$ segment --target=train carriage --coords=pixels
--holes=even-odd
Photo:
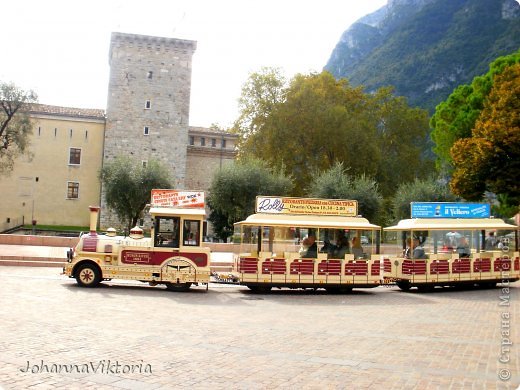
[[[520,277],[520,260],[518,248],[518,227],[504,222],[500,219],[490,218],[489,204],[451,203],[412,203],[412,219],[400,220],[397,225],[385,228],[384,250],[385,254],[385,269],[383,274],[385,282],[394,282],[403,290],[408,290],[413,287],[423,290],[430,290],[437,286],[478,285],[482,287],[491,287],[499,283],[517,281]]]
[[[371,288],[380,285],[379,226],[371,224],[367,219],[357,215],[357,202],[349,200],[335,200],[280,197],[256,197],[256,213],[235,224],[234,240],[240,244],[240,254],[236,257],[235,268],[241,283],[253,291],[265,292],[274,287],[281,288],[323,288],[330,292],[345,292],[355,288]]]

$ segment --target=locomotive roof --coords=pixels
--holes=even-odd
[[[400,221],[397,225],[384,228],[384,230],[390,231],[405,230],[466,230],[507,229],[518,229],[518,226],[505,223],[503,220],[491,218],[468,218],[464,219],[436,218],[418,218],[414,219],[405,219]]]
[[[371,224],[366,218],[360,217],[329,216],[317,215],[298,215],[257,213],[251,215],[242,221],[235,223],[235,225],[271,226],[291,226],[298,227],[331,228],[344,228],[373,229],[380,229],[380,226]]]
[[[171,216],[178,215],[188,215],[201,216],[205,216],[205,208],[179,208],[157,207],[151,207],[150,210],[150,214],[155,215]]]

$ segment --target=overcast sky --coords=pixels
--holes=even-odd
[[[361,17],[378,9],[386,4],[388,0],[219,0],[94,0],[84,1],[62,0],[7,1],[2,6],[2,61],[0,65],[0,81],[13,82],[23,89],[33,89],[38,94],[40,103],[61,106],[105,109],[108,89],[108,57],[110,34],[114,31],[195,40],[198,45],[193,57],[190,126],[209,126],[214,123],[227,127],[236,119],[238,111],[237,102],[243,85],[250,73],[260,70],[262,66],[279,67],[289,79],[297,73],[321,71],[344,30]]]

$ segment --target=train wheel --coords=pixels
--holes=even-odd
[[[326,293],[333,294],[339,294],[339,288],[337,287],[327,287],[324,289],[328,292]]]
[[[101,280],[101,274],[98,267],[93,264],[84,264],[79,266],[78,270],[76,272],[75,277],[78,284],[83,287],[94,287],[98,286]]]
[[[420,290],[418,291],[424,293],[428,292],[432,292],[434,290],[434,286],[432,285],[420,285],[416,287]]]
[[[396,284],[402,291],[409,291],[411,287],[410,283],[407,281],[397,281]]]
[[[191,286],[191,283],[189,282],[185,283],[166,283],[166,286],[167,290],[175,292],[185,292],[189,290]]]
[[[330,294],[347,294],[352,292],[352,287],[348,287],[343,286],[339,287],[326,287],[325,290]]]
[[[272,287],[270,286],[253,286],[249,285],[247,286],[252,292],[257,293],[268,293],[271,291]]]
[[[483,282],[478,284],[479,287],[485,289],[492,289],[496,288],[497,283],[495,282]]]

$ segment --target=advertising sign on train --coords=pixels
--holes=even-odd
[[[490,218],[490,205],[486,203],[462,203],[440,202],[411,202],[411,218]]]
[[[256,201],[256,213],[283,214],[299,214],[320,215],[343,216],[357,216],[357,201],[353,200],[331,199],[298,198],[286,197],[279,197],[257,196]]]
[[[205,204],[205,193],[202,191],[182,191],[163,189],[153,189],[151,193],[151,205],[154,207],[186,208],[204,208]]]

